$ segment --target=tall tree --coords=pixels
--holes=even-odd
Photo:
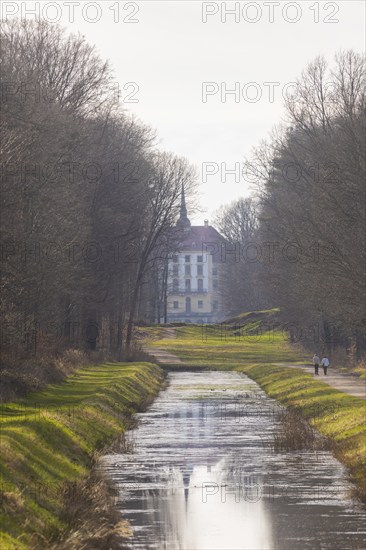
[[[317,59],[307,67],[298,80],[296,97],[287,101],[287,126],[281,131],[274,133],[271,143],[257,151],[255,159],[262,175],[260,225],[261,240],[277,243],[278,253],[274,262],[268,262],[263,273],[266,287],[275,302],[282,307],[290,321],[319,328],[322,335],[324,348],[332,349],[335,345],[347,345],[350,339],[356,339],[359,354],[365,349],[365,244],[365,149],[365,66],[363,58],[352,51],[337,54],[334,68],[330,69],[322,58]]]

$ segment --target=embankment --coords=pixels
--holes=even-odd
[[[60,384],[45,387],[42,391],[30,394],[19,402],[3,404],[1,420],[1,488],[1,522],[0,549],[49,548],[72,529],[76,530],[86,513],[85,506],[108,501],[108,488],[103,480],[93,478],[91,471],[97,455],[129,427],[133,413],[146,409],[163,385],[164,377],[160,368],[150,363],[110,363],[81,369]],[[103,521],[112,520],[107,506],[100,505],[100,511]],[[98,531],[98,517],[94,514],[93,520]],[[67,511],[73,504],[73,515]]]
[[[265,365],[255,364],[238,366],[234,369],[246,374],[260,385],[270,397],[274,398],[289,408],[296,409],[318,432],[331,440],[334,454],[339,460],[349,468],[350,475],[356,486],[355,493],[362,502],[366,504],[366,455],[365,400],[351,396],[333,388],[322,382],[314,379],[312,375],[299,369],[267,364]]]

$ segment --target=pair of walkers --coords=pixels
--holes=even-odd
[[[324,375],[327,375],[327,370],[330,364],[329,358],[325,355],[320,363],[320,357],[315,353],[313,357],[313,364],[315,372],[315,376],[319,374],[319,365],[323,366]]]

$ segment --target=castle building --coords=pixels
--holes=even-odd
[[[192,226],[188,217],[185,201],[184,188],[182,187],[180,214],[176,226],[179,242],[177,252],[169,259],[168,266],[167,301],[167,322],[181,322],[202,324],[220,322],[223,318],[221,295],[220,291],[221,283],[221,246],[224,240],[217,230],[205,221],[203,226]]]

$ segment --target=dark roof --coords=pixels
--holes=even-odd
[[[182,232],[179,242],[179,251],[184,253],[184,250],[188,250],[200,252],[212,252],[213,254],[214,261],[219,261],[221,254],[221,245],[225,243],[225,240],[214,227],[207,225],[209,226],[191,226],[189,230],[188,229]]]

